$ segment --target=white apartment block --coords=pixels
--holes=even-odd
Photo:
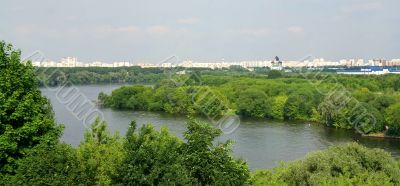
[[[60,64],[57,65],[57,67],[76,67],[77,63],[77,61],[78,61],[76,57],[64,57],[66,58],[62,58]]]

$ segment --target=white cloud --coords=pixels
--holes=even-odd
[[[382,3],[380,2],[365,2],[367,3],[362,3],[350,5],[348,6],[342,7],[342,11],[346,13],[364,12],[377,11],[381,10],[383,7]]]
[[[232,30],[230,31],[241,35],[245,35],[258,37],[267,36],[270,34],[270,29],[266,28],[246,28],[248,29]]]
[[[152,26],[148,28],[147,27],[147,32],[151,34],[165,34],[171,31],[170,30],[168,27],[160,25],[154,25],[156,26]]]
[[[154,35],[159,35],[166,34],[171,32],[171,29],[168,27],[160,25],[154,25],[146,28],[133,26],[120,26],[102,25],[104,26],[100,26],[95,29],[96,33],[101,34],[120,34],[139,35],[147,34]]]
[[[22,25],[17,25],[15,28],[15,33],[19,36],[25,37],[26,36],[34,36],[43,35],[51,37],[60,36],[59,31],[58,29],[51,27],[46,27],[41,25],[33,24],[24,24]]]
[[[118,27],[107,25],[106,26],[102,26],[97,29],[98,31],[105,32],[109,32],[116,33],[114,32],[125,33],[138,33],[142,30],[140,28],[133,26],[126,26]]]
[[[179,24],[189,25],[197,23],[199,20],[196,18],[181,18],[183,19],[178,19],[177,22]]]
[[[136,33],[141,31],[141,29],[137,27],[133,26],[128,26],[126,27],[119,27],[115,28],[115,31],[121,32],[125,32]]]
[[[304,29],[302,27],[298,26],[293,26],[291,27],[290,27],[286,30],[290,33],[295,34],[303,34],[304,33]]]

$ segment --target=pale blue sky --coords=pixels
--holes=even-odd
[[[1,2],[0,13],[0,39],[13,43],[17,47],[22,49],[25,54],[38,50],[42,51],[48,58],[56,60],[65,56],[76,56],[82,61],[102,60],[103,61],[128,60],[156,62],[172,55],[176,55],[183,59],[206,60],[218,60],[222,58],[229,60],[257,60],[272,59],[276,54],[284,60],[296,60],[310,54],[328,59],[355,58],[400,58],[400,0],[283,0],[200,0],[196,1],[190,0],[142,0],[107,1],[71,0],[65,1],[45,0],[25,1],[15,0]]]

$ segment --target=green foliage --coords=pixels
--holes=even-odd
[[[190,93],[191,95],[194,108],[194,113],[210,116],[208,117],[219,116],[220,116],[227,112],[229,108],[227,104],[229,103],[226,97],[220,94],[220,92],[214,90],[207,86],[202,86],[204,87],[200,87],[190,88],[191,92]]]
[[[394,96],[388,95],[380,95],[375,98],[375,100],[371,101],[370,104],[380,111],[382,113],[384,113],[385,109],[389,107],[391,105],[397,102]]]
[[[114,90],[109,98],[103,95],[101,97],[103,98],[102,103],[105,104],[109,103],[112,108],[126,109],[141,110],[148,110],[150,101],[148,95],[152,95],[152,89],[148,87],[146,87],[142,85],[137,85],[133,86],[124,86],[116,90]]]
[[[393,87],[395,91],[400,91],[400,78],[396,78],[398,79],[394,81],[394,86]]]
[[[47,185],[76,185],[80,183],[80,178],[79,163],[76,156],[75,150],[68,145],[64,144],[56,144],[52,145],[44,144],[40,144],[29,150],[25,157],[21,159],[18,163],[18,167],[14,176],[9,176],[7,180],[2,181],[4,185],[32,185],[36,186]]]
[[[282,72],[277,70],[273,70],[269,71],[267,75],[268,75],[268,78],[272,79],[279,78],[283,76]]]
[[[321,118],[323,122],[329,126],[333,126],[341,128],[346,128],[348,129],[353,128],[357,129],[360,133],[366,134],[374,132],[379,132],[384,130],[384,120],[383,116],[379,110],[372,105],[367,103],[361,102],[351,97],[347,97],[347,94],[332,94],[327,96],[319,106],[318,110],[321,114]],[[375,102],[380,104],[380,101]],[[379,97],[376,99],[380,99]]]
[[[276,168],[271,171],[257,171],[252,176],[251,182],[255,185],[396,185],[400,184],[400,170],[396,161],[391,157],[389,153],[379,149],[369,149],[354,143],[345,145],[332,147],[327,150],[311,153],[303,160],[291,162]]]
[[[386,109],[385,116],[386,122],[389,128],[388,133],[390,135],[400,135],[400,103],[395,103],[397,104],[392,105]]]
[[[275,97],[271,107],[271,117],[275,119],[282,120],[284,119],[284,107],[286,102],[288,98],[285,96],[278,96],[276,97]]]
[[[85,67],[63,68],[56,67],[46,68],[44,67],[38,68],[36,73],[40,80],[40,86],[59,86],[64,84],[67,82],[71,83],[75,85],[84,84],[98,84],[121,83],[136,83],[151,84],[155,83],[164,78],[167,77],[163,69],[159,68],[143,68],[136,66],[132,67],[119,67],[115,68],[101,67]]]
[[[30,62],[23,64],[20,59],[20,52],[13,49],[11,45],[6,44],[1,41],[0,44],[0,130],[0,174],[13,173],[16,167],[16,161],[25,156],[26,151],[41,143],[50,143],[56,141],[60,135],[62,127],[57,125],[55,122],[51,106],[47,99],[41,95],[35,75],[34,70]]]
[[[108,132],[106,123],[103,120],[102,123],[99,119],[95,119],[97,120],[92,124],[90,130],[85,131],[84,142],[83,140],[77,149],[77,159],[79,163],[79,168],[81,171],[81,175],[80,183],[87,185],[111,185],[111,177],[118,175],[117,168],[121,163],[125,155],[123,149],[123,140],[118,134],[112,135]]]
[[[243,185],[249,177],[249,172],[247,164],[242,160],[235,160],[230,154],[231,150],[230,148],[231,142],[229,141],[215,145],[212,142],[221,134],[221,130],[214,128],[210,124],[192,120],[188,121],[188,129],[185,133],[185,138],[188,142],[183,145],[183,152],[184,162],[191,177],[193,177],[196,184],[205,185]]]
[[[119,175],[114,177],[114,183],[121,185],[186,185],[191,182],[185,167],[182,165],[183,159],[180,150],[182,143],[178,138],[170,134],[167,129],[161,129],[161,132],[157,132],[151,125],[144,125],[137,134],[135,131],[136,125],[133,121],[127,134],[127,141],[124,146],[126,155],[118,169]]]
[[[348,117],[350,121],[349,122],[357,129],[362,131],[362,133],[369,134],[367,133],[383,131],[384,127],[384,120],[382,114],[375,108],[371,105],[366,103],[358,103],[353,109]]]
[[[293,96],[289,96],[284,106],[283,111],[284,114],[283,115],[285,120],[307,120],[307,117],[308,119],[310,115],[309,115],[312,108],[310,107],[304,99],[304,97],[299,95],[291,95]]]
[[[249,172],[247,164],[242,160],[236,160],[230,155],[231,151],[230,146],[232,142],[228,141],[224,143],[220,143],[216,145],[213,144],[213,140],[221,134],[221,130],[215,128],[206,123],[192,120],[188,122],[188,129],[185,134],[185,138],[188,142],[183,145],[184,162],[190,174],[195,180],[195,184],[206,185],[244,185],[249,176]]]
[[[272,186],[286,186],[288,185],[285,181],[281,179],[279,172],[284,170],[283,169],[282,167],[277,167],[272,170],[258,170],[254,171],[251,175],[251,177],[249,180],[250,185],[259,186],[267,186],[265,185]]]
[[[361,88],[361,89],[354,91],[353,95],[355,99],[356,99],[361,102],[365,102],[366,103],[371,101],[375,99],[375,94],[368,90],[370,89],[367,88]]]
[[[240,94],[238,101],[237,99],[238,105],[238,111],[240,115],[251,117],[262,118],[264,117],[271,112],[271,100],[267,100],[267,97],[265,93],[259,90],[253,89],[248,89]]]
[[[169,134],[168,130],[164,128],[159,133],[150,125],[144,125],[137,134],[135,133],[136,123],[132,122],[127,134],[127,141],[125,145],[126,157],[119,167],[119,175],[114,177],[114,183],[124,185],[243,185],[249,177],[249,171],[246,163],[241,160],[236,160],[230,155],[231,151],[229,146],[230,142],[223,143],[216,145],[213,144],[214,139],[220,135],[221,131],[212,127],[206,123],[190,120],[188,123],[188,130],[185,134],[186,144],[178,138]]]
[[[111,96],[109,96],[103,92],[100,92],[98,96],[98,104],[101,106],[107,105],[111,105],[110,100],[111,102],[110,97]]]
[[[331,94],[325,97],[325,98],[321,103],[318,108],[319,113],[321,113],[321,121],[325,124],[329,126],[333,126],[341,128],[346,128],[348,129],[352,127],[350,123],[346,120],[347,116],[350,111],[349,109],[353,106],[353,102],[346,100],[347,96],[348,95],[340,93],[338,94]]]
[[[118,170],[119,175],[114,177],[115,184],[126,185],[243,185],[249,177],[249,171],[246,163],[241,160],[236,160],[230,155],[231,151],[229,146],[230,142],[223,143],[216,145],[213,144],[214,139],[220,135],[221,131],[213,127],[206,123],[190,120],[188,123],[188,130],[185,134],[186,143],[169,133],[167,129],[163,128],[158,132],[150,125],[144,125],[137,134],[136,131],[136,123],[132,122],[127,134],[127,140],[124,146],[126,155]]]
[[[188,123],[188,129],[184,134],[184,141],[171,134],[164,127],[159,132],[150,125],[144,125],[136,132],[136,123],[132,122],[125,139],[116,134],[112,135],[108,132],[106,123],[96,120],[89,130],[85,131],[85,138],[76,149],[58,142],[62,127],[56,125],[50,103],[40,93],[32,65],[20,63],[20,51],[16,51],[10,46],[0,41],[0,185],[248,185],[400,185],[400,163],[382,150],[366,148],[356,144],[332,147],[328,150],[311,153],[303,160],[282,164],[274,169],[257,171],[250,177],[246,162],[234,158],[231,154],[231,141],[223,142],[216,141],[222,132],[206,123],[190,119]],[[400,111],[399,78],[395,76],[326,76],[324,82],[319,81],[319,77],[282,77],[281,72],[270,71],[267,77],[276,79],[265,79],[265,75],[249,74],[247,70],[240,68],[222,69],[221,72],[211,70],[195,71],[187,75],[172,75],[176,79],[189,79],[180,86],[170,80],[158,81],[165,76],[160,68],[142,69],[138,67],[128,68],[45,68],[41,68],[36,72],[41,78],[40,84],[54,86],[68,82],[78,84],[86,84],[112,82],[117,83],[151,83],[158,82],[153,88],[140,85],[122,87],[107,95],[102,92],[99,96],[100,105],[120,109],[163,111],[171,113],[217,115],[235,111],[243,116],[278,119],[319,121],[331,126],[346,128],[354,127],[364,133],[384,131],[384,124],[389,125],[388,135],[400,135]],[[355,98],[349,100],[339,94],[323,94],[331,91],[337,84],[344,88],[349,95]]]
[[[347,129],[358,129],[357,131],[363,133],[380,132],[384,131],[385,120],[382,115],[388,107],[400,100],[400,95],[392,89],[397,77],[395,76],[346,76],[336,75],[314,76],[310,75],[305,80],[303,76],[293,77],[289,76],[275,79],[267,79],[263,76],[228,76],[224,74],[212,75],[202,70],[201,77],[205,81],[199,80],[200,73],[196,71],[185,76],[174,75],[173,79],[192,79],[196,77],[196,80],[178,85],[171,80],[162,80],[153,87],[133,86],[128,86],[115,90],[110,96],[103,94],[99,94],[99,103],[104,106],[119,109],[127,109],[153,111],[162,111],[172,114],[197,115],[204,115],[212,118],[216,118],[228,113],[236,113],[244,117],[263,118],[282,120],[296,120],[317,122],[332,126]],[[366,116],[361,119],[359,115]]]

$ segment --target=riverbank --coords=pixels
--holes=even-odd
[[[399,139],[400,141],[400,136],[389,136],[384,133],[385,132],[381,132],[379,133],[363,134],[362,135],[363,137],[372,138],[379,138],[394,139]]]

